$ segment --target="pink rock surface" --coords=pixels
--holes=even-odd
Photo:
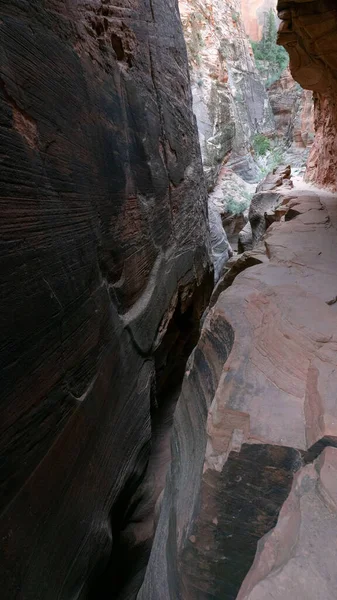
[[[232,285],[220,295],[205,322],[200,341],[190,361],[177,409],[172,444],[173,464],[166,488],[155,542],[145,581],[139,599],[169,598],[230,600],[236,598],[253,600],[333,598],[336,587],[336,487],[335,482],[337,431],[337,313],[335,309],[337,290],[337,235],[334,211],[317,190],[292,190],[282,201],[288,212],[283,219],[270,227],[258,248],[266,257],[250,268],[240,269]],[[159,568],[166,563],[169,575]],[[337,200],[331,196],[331,207]]]
[[[279,29],[278,42],[286,48],[290,56],[290,70],[293,77],[303,88],[314,92],[315,106],[315,140],[308,163],[307,179],[321,186],[329,187],[332,191],[337,189],[337,170],[336,147],[337,117],[336,99],[337,79],[337,17],[335,0],[320,0],[301,2],[291,2],[287,0],[279,0],[278,4],[279,16],[282,21]]]

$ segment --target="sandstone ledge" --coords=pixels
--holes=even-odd
[[[262,262],[239,273],[232,286],[222,293],[206,319],[199,343],[190,360],[176,414],[172,443],[173,460],[149,567],[139,598],[201,599],[274,598],[273,582],[269,582],[264,595],[254,594],[256,563],[264,560],[261,548],[249,575],[259,541],[275,527],[282,506],[290,502],[299,477],[309,469],[314,497],[324,485],[311,464],[313,460],[323,461],[324,446],[337,446],[337,405],[335,391],[337,387],[337,303],[337,236],[328,211],[317,192],[292,192],[286,219],[271,226],[264,239],[266,255]],[[316,599],[316,586],[291,586],[298,573],[296,567],[284,580],[283,597]],[[265,564],[257,567],[264,578],[275,566]],[[302,561],[302,577],[311,569],[312,559]],[[285,543],[282,561],[286,564],[291,555]],[[333,546],[335,537],[326,535],[323,543]],[[312,517],[318,521],[312,528],[319,528],[320,513],[318,509]],[[313,553],[318,552],[319,544],[313,538]],[[324,579],[329,577],[329,567],[320,576]],[[304,505],[303,511],[310,523],[310,515]],[[246,576],[245,586],[238,597],[240,588]],[[333,461],[328,448],[325,455]]]

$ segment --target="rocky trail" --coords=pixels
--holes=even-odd
[[[337,385],[337,258],[336,197],[297,180],[295,188],[284,195],[286,214],[283,221],[271,225],[255,253],[262,262],[239,273],[230,287],[222,293],[209,314],[186,374],[176,414],[172,446],[175,453],[152,556],[140,599],[173,598],[167,576],[161,565],[165,563],[185,598],[239,599],[302,598],[315,600],[333,597],[337,585],[335,541],[337,501],[336,473],[337,463],[337,410],[335,396]]]

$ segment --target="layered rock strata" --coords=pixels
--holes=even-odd
[[[315,141],[309,159],[307,173],[307,179],[320,185],[328,187],[333,190],[337,189],[337,162],[336,155],[337,111],[336,107],[337,69],[337,12],[335,0],[291,1],[279,0],[278,5],[279,16],[282,20],[279,31],[278,42],[285,47],[290,56],[290,68],[292,76],[303,88],[314,91],[315,109],[315,128],[316,132]]]
[[[0,535],[2,550],[1,598],[44,600],[117,597],[124,584],[144,566],[153,530],[153,508],[160,490],[147,469],[152,443],[161,448],[159,408],[177,392],[188,354],[198,336],[198,323],[213,284],[209,268],[206,194],[191,95],[185,47],[177,4],[168,0],[114,3],[106,1],[5,0],[1,3],[0,40],[1,251],[1,471]],[[161,465],[161,482],[165,474],[165,465]]]
[[[256,265],[244,270],[243,256],[232,285],[221,294],[206,319],[199,342],[189,361],[175,417],[172,445],[173,459],[164,495],[157,532],[144,584],[138,596],[138,600],[217,599],[225,600],[244,599],[300,598],[311,600],[330,597],[336,585],[335,560],[336,497],[335,472],[337,436],[337,407],[335,390],[337,385],[337,315],[336,311],[337,269],[337,211],[328,209],[318,193],[294,191],[285,196],[286,217],[271,226],[259,248],[260,256],[251,256]],[[323,548],[329,559],[323,559]]]

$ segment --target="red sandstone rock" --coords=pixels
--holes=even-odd
[[[312,92],[302,89],[294,80],[288,68],[280,78],[268,88],[268,95],[274,114],[276,129],[280,139],[284,140],[296,148],[305,148],[313,143],[314,135],[314,108]]]
[[[333,597],[336,586],[336,493],[335,476],[337,433],[337,314],[335,309],[337,284],[337,247],[335,198],[331,198],[331,210],[326,208],[325,197],[313,192],[293,191],[284,206],[298,211],[288,219],[271,225],[259,249],[266,248],[264,261],[238,273],[232,285],[221,294],[206,319],[199,343],[189,363],[176,413],[172,444],[173,462],[166,488],[154,546],[139,600],[207,599],[229,600],[236,598],[254,600],[284,599],[323,600]]]
[[[248,35],[251,40],[256,41],[261,41],[264,22],[264,16],[271,8],[275,10],[275,0],[241,0],[241,7],[242,17],[247,35]]]
[[[205,187],[191,99],[186,53],[177,4],[166,0],[112,2],[92,0],[2,0],[0,20],[1,274],[1,338],[0,479],[1,599],[6,600],[61,600],[116,597],[127,576],[134,576],[144,566],[153,529],[148,523],[155,500],[151,491],[158,486],[146,476],[151,444],[158,435],[157,406],[169,381],[173,388],[183,373],[185,360],[198,333],[198,322],[211,287],[208,261]]]
[[[300,83],[303,88],[314,91],[315,101],[315,125],[316,135],[315,140],[308,163],[307,179],[320,185],[328,187],[333,190],[337,189],[336,139],[337,125],[336,95],[337,77],[337,21],[336,4],[334,0],[319,0],[303,2],[290,2],[286,0],[278,0],[279,15],[282,21],[279,31],[279,42],[288,50],[290,57],[290,68],[293,78]]]
[[[276,527],[260,541],[254,563],[244,582],[236,600],[282,600],[286,597],[291,599],[324,600],[335,597],[337,582],[336,566],[337,552],[335,541],[337,533],[337,491],[336,486],[337,448],[326,448],[314,464],[303,467],[295,476],[291,491],[281,510]]]

